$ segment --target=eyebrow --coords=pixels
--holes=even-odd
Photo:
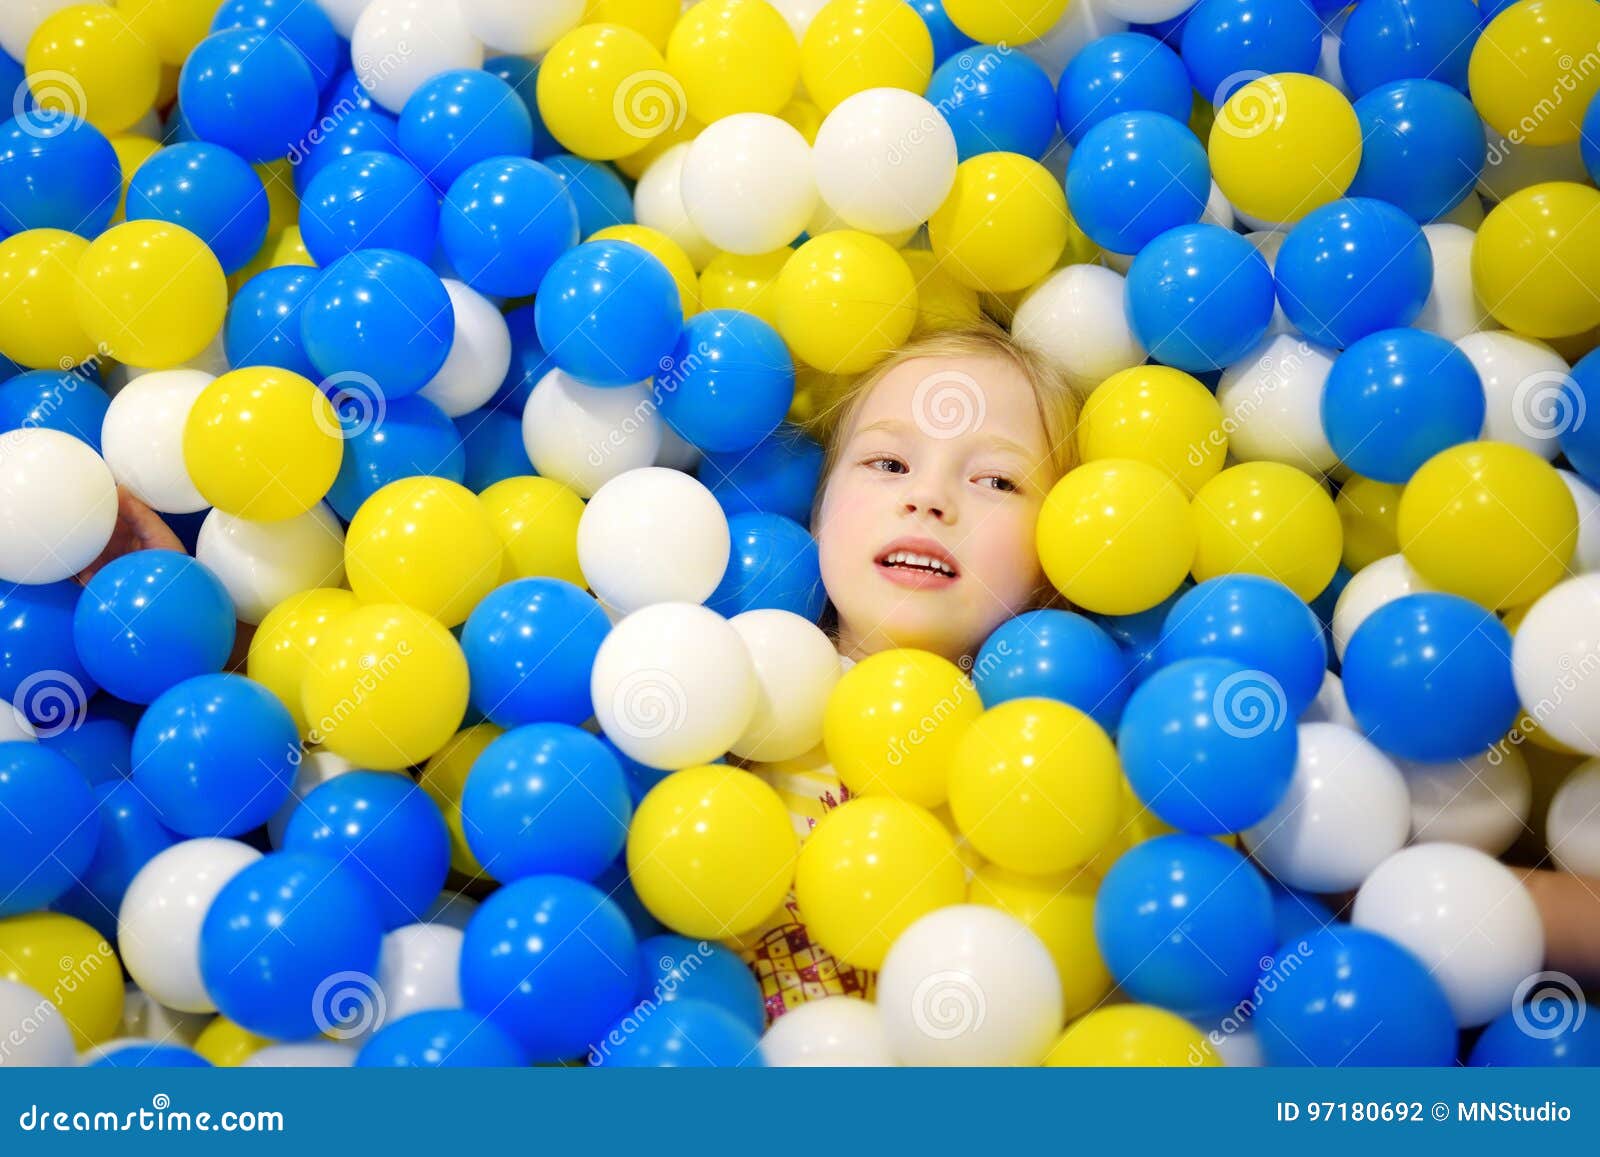
[[[853,433],[852,438],[865,434],[880,432],[904,436],[913,432],[911,425],[903,420],[894,418],[885,418],[859,428]],[[1035,456],[1032,451],[1012,439],[992,433],[978,435],[994,449],[1008,451],[1026,460],[1030,460]]]

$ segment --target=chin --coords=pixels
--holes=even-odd
[[[888,639],[894,647],[928,651],[954,661],[980,645],[982,640],[972,642],[960,625],[952,622],[950,616],[924,612],[913,614],[901,613],[893,616],[880,627],[879,637]]]

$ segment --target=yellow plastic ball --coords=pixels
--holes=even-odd
[[[986,711],[966,729],[948,766],[950,809],[961,831],[983,857],[1005,869],[1035,875],[1057,873],[1082,866],[1114,837],[1120,816],[1122,775],[1116,751],[1104,730],[1091,717],[1066,703],[1040,698],[1024,698],[1003,703]]]
[[[701,0],[685,11],[670,34],[665,56],[668,70],[683,83],[690,115],[706,124],[729,115],[748,112],[776,115],[789,103],[799,79],[800,48],[786,19],[765,0]]]
[[[1088,1013],[1068,1027],[1046,1057],[1045,1067],[1221,1067],[1222,1062],[1199,1028],[1170,1011],[1146,1005],[1131,1004],[1108,1006]]]
[[[719,252],[699,274],[699,301],[705,309],[737,309],[757,316],[776,328],[778,323],[776,282],[794,250],[786,248],[756,255],[742,255]]]
[[[1479,114],[1498,132],[1540,148],[1578,141],[1585,112],[1600,85],[1600,69],[1583,67],[1586,57],[1600,49],[1600,11],[1591,0],[1527,0],[1504,9],[1485,28],[1474,47],[1468,71],[1469,91]]]
[[[222,328],[228,300],[227,279],[215,256],[200,238],[179,226],[156,220],[140,220],[112,226],[91,243],[80,261],[75,310],[85,333],[116,360],[149,370],[176,367],[200,354]]]
[[[1260,77],[1240,87],[1218,111],[1208,139],[1212,175],[1225,196],[1239,210],[1270,223],[1295,222],[1318,207],[1343,197],[1354,180],[1362,153],[1362,127],[1350,102],[1332,85],[1311,75],[1285,73]]]
[[[269,213],[267,236],[271,237],[279,234],[288,227],[297,224],[300,206],[294,184],[293,167],[287,159],[282,159],[254,165],[253,170],[261,181],[267,198]]]
[[[194,1050],[217,1067],[239,1067],[254,1054],[274,1043],[272,1039],[254,1034],[220,1014],[208,1023],[195,1039]]]
[[[41,911],[0,919],[0,978],[30,986],[59,1009],[79,1051],[114,1036],[123,1016],[124,992],[121,964],[107,940],[87,923],[63,914]]]
[[[1498,322],[1523,336],[1555,338],[1583,333],[1600,323],[1600,189],[1568,182],[1553,182],[1524,188],[1504,200],[1489,213],[1478,230],[1472,251],[1472,280],[1478,299]]]
[[[1523,447],[1494,442],[1474,442],[1454,446],[1430,458],[1407,482],[1398,507],[1398,536],[1403,555],[1427,581],[1439,589],[1469,598],[1493,610],[1530,603],[1564,577],[1577,542],[1577,507],[1555,467]]]
[[[1197,582],[1233,572],[1263,575],[1288,585],[1304,601],[1311,602],[1326,589],[1339,564],[1343,546],[1342,526],[1332,499],[1318,482],[1295,467],[1262,460],[1231,467],[1197,490],[1193,505],[1197,542],[1193,571]]]
[[[577,550],[577,530],[585,502],[571,489],[550,479],[531,475],[510,477],[487,488],[477,497],[505,551],[501,582],[508,582],[518,578],[541,577],[559,578],[585,589],[588,585],[580,567]]]
[[[927,89],[934,67],[932,39],[927,27],[915,9],[900,0],[832,0],[815,14],[800,45],[801,78],[808,96],[825,115],[854,93],[876,88],[898,88],[920,94]]]
[[[219,5],[216,0],[117,0],[116,6],[137,34],[152,47],[165,65],[181,66],[194,47],[208,35]]]
[[[997,294],[1020,290],[1037,282],[1053,269],[1068,243],[1071,225],[1065,193],[1057,179],[1038,162],[1014,153],[988,152],[972,157],[958,165],[955,183],[943,204],[929,219],[928,230],[933,253],[952,278],[971,288]]]
[[[78,267],[90,243],[76,234],[54,229],[25,230],[0,242],[0,353],[26,368],[64,370],[95,355],[95,343],[79,323],[75,309]]]
[[[982,313],[978,291],[958,281],[929,250],[902,249],[901,254],[911,271],[917,287],[918,313],[913,334],[923,334],[975,325],[980,321]]]
[[[682,0],[588,0],[583,20],[585,24],[600,23],[622,25],[640,33],[660,51],[665,52],[670,35],[682,11]]]
[[[964,34],[982,44],[1021,44],[1040,39],[1050,32],[1067,8],[1068,0],[944,0],[944,9],[951,23]]]
[[[917,319],[917,294],[912,274],[900,254],[881,239],[859,231],[841,230],[811,238],[789,257],[776,283],[776,307],[779,333],[801,360],[830,374],[860,373],[907,339]]]
[[[462,485],[443,478],[420,476],[401,479],[382,487],[361,505],[348,526],[345,548],[346,568],[351,589],[365,603],[403,603],[435,618],[449,628],[464,622],[474,607],[501,582],[505,548],[487,512],[476,496]]]
[[[445,819],[450,836],[451,864],[453,869],[469,877],[490,879],[468,844],[463,827],[461,800],[467,778],[476,760],[490,744],[505,732],[493,723],[481,723],[458,732],[441,750],[429,759],[418,783],[434,802]]]
[[[635,224],[620,224],[598,230],[587,240],[613,240],[629,242],[644,249],[663,263],[677,285],[685,320],[701,311],[698,277],[692,262],[680,244],[659,230]]]
[[[716,764],[677,771],[660,781],[641,801],[629,829],[626,855],[630,879],[644,907],[675,932],[692,937],[723,938],[747,932],[762,924],[782,903],[794,879],[798,840],[782,801],[768,784],[743,769]]]
[[[302,684],[302,711],[312,727],[312,739],[358,766],[376,770],[398,770],[423,762],[441,749],[457,731],[468,702],[468,669],[458,642],[442,624],[418,610],[398,604],[364,605],[336,619],[310,654]]]
[[[228,514],[257,521],[278,521],[306,513],[327,494],[337,476],[344,451],[338,419],[330,402],[314,384],[294,372],[271,367],[253,367],[226,372],[207,386],[191,409],[183,431],[183,460],[197,489],[209,503]]]
[[[126,199],[128,188],[139,167],[161,148],[160,142],[144,136],[124,135],[113,138],[110,142],[117,156],[121,170],[122,184],[117,207],[109,224],[118,224],[126,220]]]
[[[1343,484],[1335,501],[1343,532],[1342,562],[1347,569],[1356,572],[1379,559],[1399,552],[1397,525],[1399,499],[1403,492],[1403,485],[1382,482],[1361,476],[1353,476]]]
[[[300,229],[297,225],[286,228],[278,237],[275,243],[270,237],[267,244],[273,251],[270,267],[279,267],[291,265],[312,267],[316,265],[305,246]]]
[[[537,107],[550,133],[570,152],[594,160],[609,160],[637,152],[663,133],[682,126],[688,108],[681,82],[669,72],[663,54],[640,33],[621,25],[583,24],[566,33],[551,48],[540,64],[536,88]]]
[[[829,698],[823,718],[823,742],[835,770],[852,795],[891,795],[930,809],[941,805],[948,797],[950,765],[968,728],[983,714],[982,703],[970,680],[958,666],[937,655],[916,649],[890,649],[861,660],[840,678]]]
[[[858,968],[880,969],[891,944],[911,923],[934,910],[961,902],[965,894],[964,871],[956,852],[954,838],[930,812],[904,800],[866,796],[845,802],[822,819],[801,848],[795,882],[796,902],[812,936],[839,959]]]
[[[28,44],[24,62],[29,86],[40,109],[57,110],[87,121],[108,136],[119,133],[141,119],[155,104],[161,82],[161,62],[153,45],[131,25],[122,11],[98,4],[82,4],[60,9],[40,22]]]
[[[1099,881],[1089,872],[1048,875],[1021,875],[991,864],[976,868],[969,883],[968,902],[999,908],[1023,922],[1045,944],[1057,966],[1063,990],[1064,1017],[1070,1020],[1098,1004],[1111,990],[1113,980],[1099,952],[1094,929],[1094,910]]]
[[[289,710],[301,735],[309,734],[310,724],[303,711],[301,701],[302,686],[312,650],[334,622],[359,606],[356,595],[347,590],[332,588],[315,588],[291,596],[276,606],[262,619],[250,642],[245,673],[277,696]]]
[[[1129,459],[1105,459],[1074,468],[1051,489],[1041,509],[1036,528],[1036,542],[1042,566],[1054,587],[1073,603],[1092,612],[1115,615],[1133,614],[1153,607],[1178,589],[1193,564],[1196,539],[1188,498],[1170,477],[1152,465]]]
[[[1199,380],[1179,370],[1157,365],[1143,365],[1116,373],[1096,387],[1085,402],[1078,427],[1078,446],[1085,462],[1108,458],[1136,459],[1157,467],[1172,477],[1189,495],[1222,470],[1228,444],[1222,411],[1213,394]]]
[[[808,145],[814,143],[824,117],[820,109],[812,101],[796,98],[779,111],[778,115],[802,134]]]

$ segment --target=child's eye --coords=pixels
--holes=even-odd
[[[908,472],[908,468],[904,462],[897,458],[885,455],[879,455],[866,459],[863,464],[871,469],[887,473],[899,474]]]
[[[1006,477],[998,475],[981,476],[977,481],[980,485],[1008,493],[1015,492],[1019,489],[1018,484]]]

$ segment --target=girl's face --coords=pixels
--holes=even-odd
[[[997,625],[1029,607],[1043,580],[1034,540],[1036,516],[1056,476],[1035,395],[1026,377],[1004,356],[914,359],[892,369],[860,403],[828,479],[816,526],[823,583],[839,615],[840,651],[856,659],[887,648],[920,648],[955,661],[975,650]]]

